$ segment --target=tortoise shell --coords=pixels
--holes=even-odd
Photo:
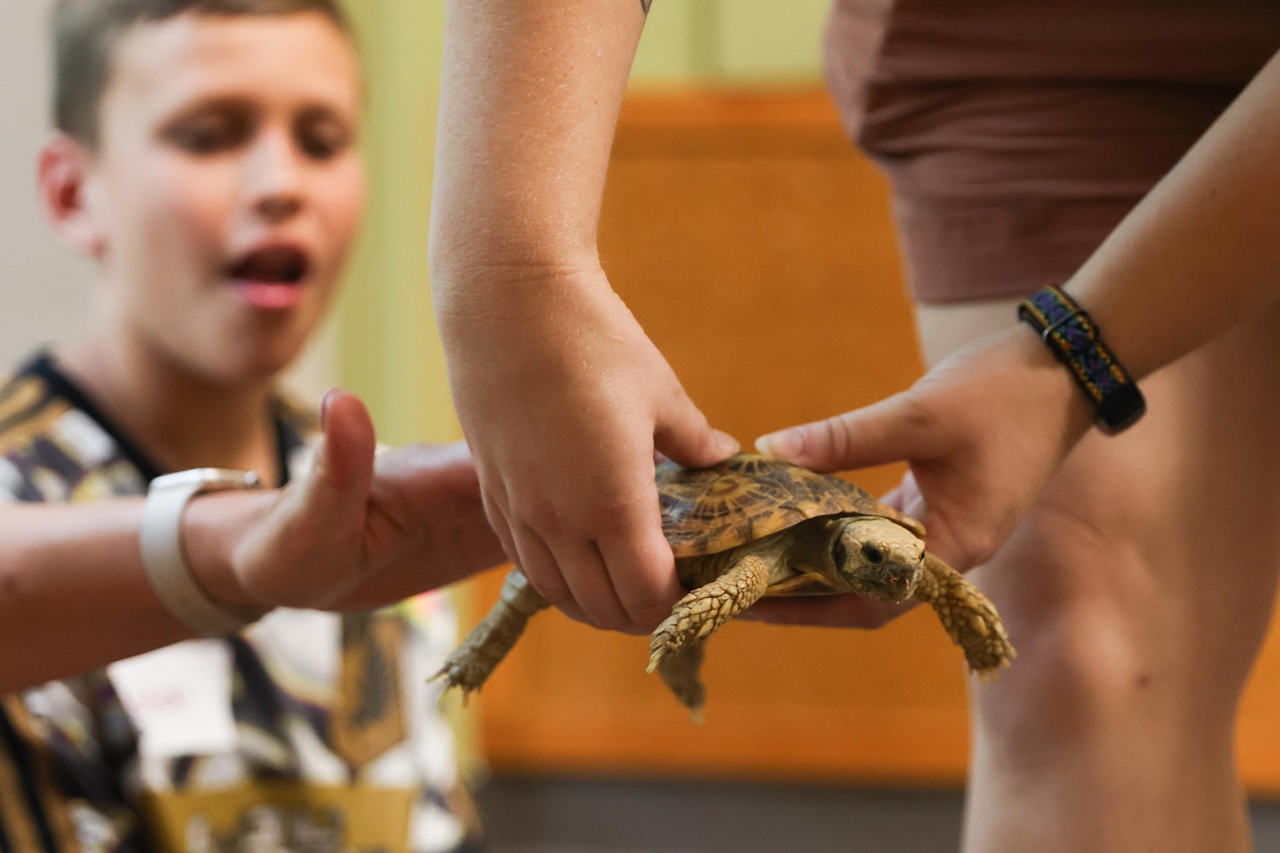
[[[811,518],[850,515],[868,515],[889,518],[924,538],[924,528],[919,522],[882,503],[860,487],[833,475],[820,474],[787,462],[757,455],[740,453],[720,464],[706,469],[688,469],[666,461],[656,468],[663,529],[676,558],[694,557],[724,551],[787,529]]]

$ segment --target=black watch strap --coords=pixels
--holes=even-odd
[[[1136,383],[1105,344],[1095,322],[1073,299],[1057,287],[1046,286],[1019,304],[1018,317],[1033,327],[1058,359],[1070,369],[1078,385],[1094,405],[1098,425],[1106,434],[1116,434],[1136,422],[1146,410],[1145,400]]]

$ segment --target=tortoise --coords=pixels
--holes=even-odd
[[[672,547],[681,584],[690,591],[651,636],[648,672],[656,668],[677,698],[700,722],[706,694],[699,675],[705,642],[712,632],[764,596],[860,593],[887,602],[901,602],[913,595],[933,607],[950,637],[962,650],[970,668],[985,677],[1010,664],[1015,655],[994,605],[962,575],[926,549],[922,523],[882,503],[852,482],[769,457],[740,453],[715,467],[688,470],[668,461],[658,465],[656,473],[664,533]],[[518,639],[529,617],[548,606],[517,566],[507,575],[498,601],[432,679],[446,679],[445,691],[460,687],[464,696],[479,688]]]

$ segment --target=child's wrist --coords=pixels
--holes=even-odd
[[[277,496],[272,491],[260,492],[239,491],[202,494],[191,500],[182,518],[182,541],[192,574],[211,600],[221,606],[236,610],[269,610],[271,605],[260,601],[248,592],[235,569],[234,555],[237,547],[256,519],[262,518]]]

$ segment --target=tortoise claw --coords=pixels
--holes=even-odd
[[[448,697],[454,689],[461,691],[461,699],[463,707],[467,707],[470,694],[479,690],[489,673],[489,668],[475,665],[467,649],[463,648],[455,652],[436,673],[427,679],[428,684],[444,679],[444,684],[437,699],[437,704],[443,708]]]
[[[646,669],[646,674],[651,674],[655,671],[667,654],[666,647],[652,651]]]

